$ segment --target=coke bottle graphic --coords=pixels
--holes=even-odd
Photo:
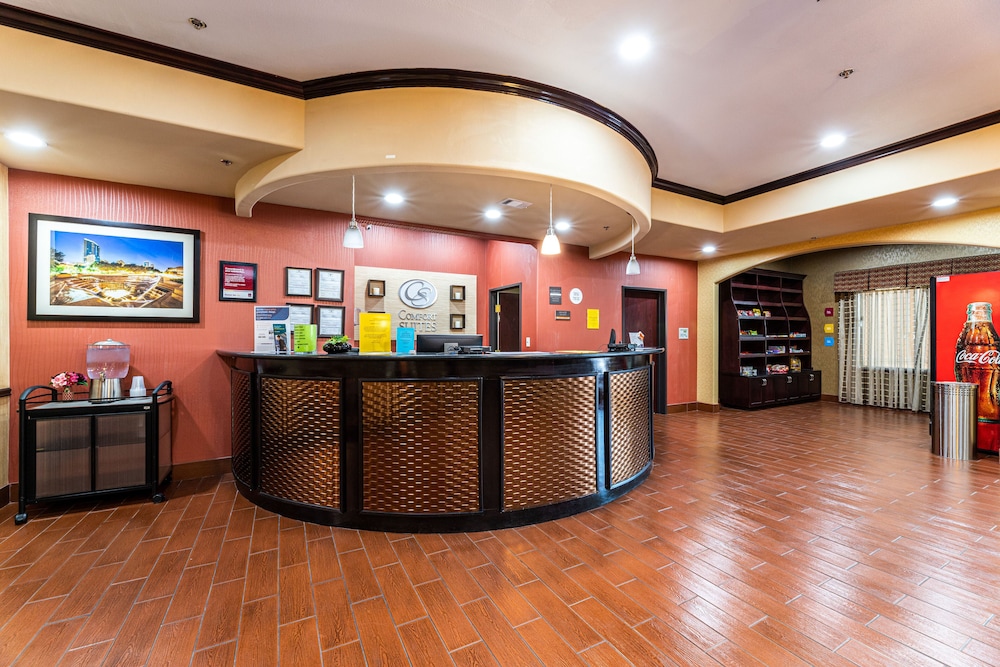
[[[977,445],[979,449],[997,452],[1000,448],[1000,366],[1000,342],[992,320],[992,303],[974,302],[967,305],[967,320],[956,344],[955,375],[957,381],[978,384],[978,411]]]

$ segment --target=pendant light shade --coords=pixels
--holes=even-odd
[[[345,248],[364,248],[364,241],[355,216],[355,176],[352,174],[352,215],[348,226],[344,233],[343,244]]]
[[[630,224],[631,238],[631,255],[626,266],[626,275],[640,275],[640,266],[635,256],[634,249],[635,222],[633,216]]]
[[[561,253],[561,246],[553,225],[552,188],[550,184],[549,221],[549,225],[542,243],[540,252],[544,255],[552,255]]]

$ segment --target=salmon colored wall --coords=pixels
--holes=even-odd
[[[604,349],[608,342],[610,331],[613,327],[621,340],[621,292],[623,286],[665,289],[667,293],[667,401],[670,405],[695,402],[697,389],[696,372],[697,263],[639,255],[641,275],[629,276],[624,273],[628,255],[619,253],[600,260],[589,260],[587,248],[563,244],[561,254],[553,256],[539,256],[537,313],[539,350]],[[548,286],[562,286],[562,305],[548,305]],[[599,309],[599,329],[587,330],[587,309]],[[569,301],[569,291],[578,287],[583,293],[583,301],[577,306]],[[570,310],[571,320],[555,321],[555,310]],[[688,327],[690,339],[677,340],[677,327]]]
[[[537,248],[532,244],[491,241],[487,245],[487,268],[485,278],[485,294],[483,298],[484,318],[479,320],[482,333],[488,334],[489,298],[489,290],[516,284],[521,284],[522,300],[521,327],[521,349],[526,351],[545,350],[538,347],[536,331],[537,324],[534,304],[537,291],[537,265],[539,254]],[[525,347],[525,337],[531,338],[531,348]]]
[[[185,463],[223,458],[230,455],[228,371],[216,354],[217,349],[252,349],[252,304],[218,301],[218,267],[220,259],[258,263],[258,301],[261,305],[310,300],[284,297],[283,270],[287,266],[345,269],[345,308],[353,313],[354,265],[477,274],[480,332],[487,333],[488,288],[522,282],[523,334],[532,337],[532,349],[602,349],[608,330],[620,316],[620,295],[625,259],[619,255],[598,261],[587,260],[586,249],[565,245],[559,257],[540,257],[533,245],[379,225],[365,231],[365,249],[345,250],[340,243],[347,219],[346,215],[258,203],[251,219],[235,217],[231,199],[15,170],[10,170],[10,305],[11,385],[15,399],[28,385],[46,384],[51,376],[64,370],[84,370],[87,344],[110,337],[131,345],[131,374],[144,374],[148,387],[171,378],[178,398],[173,462]],[[32,212],[201,230],[201,322],[193,324],[74,322],[30,322],[26,320],[28,214]],[[695,263],[642,257],[643,274],[625,284],[668,288],[668,321],[692,328],[691,339],[668,347],[668,403],[695,401],[694,299],[697,277]],[[563,285],[566,304],[570,286],[584,289],[585,299],[579,308],[601,307],[603,324],[597,333],[585,330],[585,310],[574,310],[572,322],[554,322],[547,291],[549,285]],[[17,471],[17,423],[11,424],[11,471]]]

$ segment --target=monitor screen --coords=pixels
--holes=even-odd
[[[421,353],[440,353],[450,351],[455,351],[460,346],[482,346],[483,336],[480,334],[416,334],[416,352]]]

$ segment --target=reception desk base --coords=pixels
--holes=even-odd
[[[341,355],[299,356],[218,352],[231,368],[233,473],[240,492],[257,505],[286,516],[317,523],[383,531],[420,532],[474,531],[516,526],[563,517],[605,504],[636,486],[649,474],[652,458],[651,351],[596,354],[499,354],[480,356],[419,355],[406,357]]]

